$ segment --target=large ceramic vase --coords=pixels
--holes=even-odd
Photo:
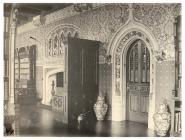
[[[97,120],[100,121],[104,120],[105,116],[107,112],[108,106],[105,102],[105,98],[102,96],[98,96],[97,101],[94,105],[94,111],[96,115]]]
[[[159,111],[155,113],[153,117],[154,121],[155,129],[157,135],[160,136],[166,136],[170,127],[171,117],[170,113],[168,111],[167,104],[163,103],[161,104],[160,105],[158,110]]]

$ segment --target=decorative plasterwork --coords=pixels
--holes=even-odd
[[[33,22],[32,20],[33,24],[34,25],[38,27],[42,25],[44,25],[45,21],[45,17],[43,15],[39,15],[35,17],[33,17]]]
[[[46,24],[51,24],[49,23],[55,22],[59,20],[62,20],[70,17],[79,15],[80,14],[79,12],[75,11],[74,6],[72,5],[70,6],[65,8],[49,14],[47,15],[46,16]],[[104,6],[106,4],[100,3],[93,3],[92,5],[92,9],[96,9],[96,8]],[[82,13],[86,12],[86,10],[85,10],[81,12]]]
[[[165,54],[165,59],[163,60],[174,60],[175,56],[174,37],[174,28],[175,17],[176,17],[182,13],[180,13],[181,9],[181,4],[133,4],[133,12],[134,20],[145,25],[146,26],[152,31],[154,35],[157,40],[158,44],[160,47],[157,53],[155,54]],[[164,56],[160,56],[161,58]]]
[[[77,15],[68,17],[64,17],[68,12],[68,10],[72,13],[69,9],[65,9],[66,13],[61,14],[61,10],[47,15],[48,24],[46,20],[46,25],[38,28],[33,27],[33,30],[30,29],[31,25],[27,26],[21,26],[24,27],[20,29],[22,34],[19,34],[18,39],[16,43],[20,46],[30,45],[31,41],[28,39],[30,34],[38,40],[43,41],[39,48],[40,50],[45,43],[45,38],[49,38],[41,36],[51,31],[57,26],[63,24],[70,24],[75,25],[78,29],[78,33],[80,34],[80,38],[92,40],[96,40],[110,44],[104,47],[109,50],[108,46],[110,46],[111,40],[117,33],[121,28],[128,25],[133,26],[130,23],[131,19],[136,22],[141,24],[151,32],[156,39],[155,43],[156,42],[159,47],[157,50],[156,55],[160,54],[165,53],[165,60],[174,60],[174,40],[173,27],[174,18],[180,14],[181,7],[180,4],[107,4],[105,5],[99,5],[99,7],[89,11],[83,12]],[[40,54],[45,51],[43,47],[43,49]],[[25,32],[27,28],[30,31]],[[152,18],[152,22],[150,21]]]
[[[90,11],[80,15],[80,18],[76,16],[74,20],[76,21],[80,20],[78,27],[82,30],[79,31],[83,32],[80,34],[82,35],[81,37],[85,39],[96,40],[103,42],[109,42],[110,39],[115,32],[120,26],[125,24],[128,19],[129,13],[127,4],[115,4],[111,5],[109,4],[99,8],[92,11]]]
[[[102,45],[99,49],[99,64],[103,64],[106,63],[106,57],[107,51]]]
[[[24,25],[23,26],[18,28],[19,33],[20,37],[22,36],[26,36],[22,34],[26,34],[31,33],[36,34],[36,35],[31,35],[35,37],[38,35],[39,38],[42,38],[38,34],[42,31],[44,32],[40,34],[48,34],[48,32],[53,31],[53,27],[54,29],[57,25],[66,24],[70,24],[74,25],[79,28],[78,29],[81,38],[92,40],[97,40],[103,42],[109,42],[109,41],[113,35],[120,27],[126,23],[129,17],[129,13],[128,8],[129,8],[128,4],[107,4],[102,7],[97,5],[96,9],[91,10],[89,11],[83,12],[75,16],[71,17],[72,16],[63,18],[64,13],[58,12],[52,13],[51,15],[47,15],[46,18],[45,26],[42,26],[38,28],[32,25],[34,24],[28,26]],[[16,42],[21,45],[21,43],[25,44],[27,42],[23,42],[19,40]],[[50,20],[50,24],[46,23],[49,22],[46,20]],[[68,12],[67,8],[65,12]],[[30,29],[33,28],[32,30]]]

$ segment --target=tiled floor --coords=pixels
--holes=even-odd
[[[44,136],[59,137],[57,136],[64,137],[73,137],[73,136],[77,137],[81,136],[82,137],[86,136],[93,137],[103,137],[101,136],[108,137],[121,137],[119,136],[126,137],[140,137],[155,136],[153,131],[148,129],[146,125],[134,122],[125,121],[121,122],[105,121],[99,122],[97,121],[89,123],[88,125],[82,126],[78,129],[76,129],[72,130],[67,128],[67,125],[61,123],[54,120],[54,117],[52,111],[47,109],[32,107],[34,108],[29,107],[31,108],[25,110],[20,113],[19,122],[18,133],[19,136]]]

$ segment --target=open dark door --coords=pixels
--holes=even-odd
[[[98,61],[99,55],[98,53],[99,43],[100,42],[81,39],[73,38],[69,38],[68,43],[68,122],[69,126],[77,126],[77,118],[79,114],[86,113],[86,112],[91,111],[91,116],[94,112],[93,111],[93,106],[96,101],[98,93]]]

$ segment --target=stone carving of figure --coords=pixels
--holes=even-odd
[[[49,42],[48,51],[48,56],[52,56],[52,40],[50,38]]]
[[[164,102],[161,104],[160,105],[158,110],[159,111],[155,113],[153,117],[155,126],[155,129],[158,136],[166,136],[170,126],[171,115],[170,114],[168,111],[168,107],[166,103]]]
[[[55,88],[54,90],[55,84],[55,82],[53,80],[51,85],[52,87],[51,93],[53,97],[54,93],[55,95]]]
[[[59,51],[59,55],[63,54],[64,52],[64,46],[63,41],[64,40],[60,39]]]
[[[58,53],[58,39],[59,38],[55,37],[54,42],[53,50],[53,54],[55,57]]]

